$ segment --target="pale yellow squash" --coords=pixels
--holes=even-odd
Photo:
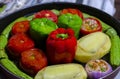
[[[102,32],[96,32],[89,34],[85,36],[84,36],[77,41],[77,47],[76,51],[75,60],[77,60],[77,61],[85,63],[93,59],[99,59],[108,53],[109,53],[110,48],[111,46],[111,42],[109,36]]]
[[[87,79],[87,74],[83,66],[79,64],[71,63],[69,64],[65,64],[55,65],[49,66],[43,69],[38,72],[34,79]]]

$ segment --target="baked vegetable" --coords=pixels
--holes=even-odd
[[[76,15],[75,14],[79,16],[79,17],[83,19],[83,13],[78,9],[71,8],[67,8],[62,10],[61,9],[60,14],[64,14],[69,13]]]
[[[106,34],[108,34],[109,35],[111,39],[111,43],[112,45],[110,51],[110,60],[111,64],[115,66],[119,66],[120,64],[120,40],[119,36],[118,36],[116,31],[112,28],[111,28],[107,30]]]
[[[60,11],[56,9],[54,9],[50,10],[58,16],[60,15]]]
[[[0,35],[0,59],[8,58],[5,48],[8,42],[8,38],[11,30],[14,24],[15,23],[21,21],[28,20],[24,17],[21,17],[17,19],[7,26]]]
[[[15,23],[18,22],[27,20],[27,18],[23,17],[21,17],[17,19],[11,23],[3,30],[2,34],[6,36],[6,38],[8,38],[12,28]]]
[[[1,50],[5,48],[7,44],[8,40],[5,35],[1,34],[0,37],[0,48]]]
[[[26,50],[21,53],[20,64],[21,68],[26,72],[29,74],[34,75],[40,70],[46,66],[47,66],[47,59],[43,51],[39,49],[35,48],[30,49]]]
[[[92,79],[99,79],[99,78],[104,76],[112,72],[112,68],[110,64],[108,64],[105,60],[99,59],[101,60],[92,60],[87,63],[85,67],[86,70],[89,78]]]
[[[30,20],[30,33],[31,37],[35,40],[35,42],[39,43],[45,41],[50,33],[51,32],[58,28],[56,24],[50,20],[46,18],[39,18],[35,19],[34,18],[31,22]]]
[[[88,34],[99,31],[102,31],[102,26],[99,20],[95,18],[90,17],[88,18],[84,18],[83,21],[80,31],[81,34],[84,35]]]
[[[49,66],[45,68],[44,68],[38,72],[34,79],[87,79],[87,74],[85,70],[82,65],[78,64],[77,64],[71,63],[73,64],[65,64],[55,65]]]
[[[8,58],[8,56],[6,52],[5,48],[8,42],[8,40],[5,35],[1,34],[3,35],[0,35],[0,60],[6,58]]]
[[[77,41],[74,35],[74,31],[71,29],[57,28],[59,29],[54,30],[56,31],[51,32],[47,39],[46,44],[46,48],[48,60],[51,64],[65,63],[69,63],[72,62],[73,58],[74,60],[75,53],[77,42]]]
[[[117,35],[117,33],[115,29],[111,27],[112,28],[107,29],[105,33],[109,35],[111,38]]]
[[[75,33],[75,37],[78,38],[79,37],[79,33],[82,23],[82,19],[77,15],[75,15],[68,13],[64,14],[63,14],[59,16],[58,21],[58,26],[62,28],[69,28],[73,29]]]
[[[77,61],[85,63],[93,59],[98,59],[102,57],[108,53],[109,53],[111,47],[111,43],[110,39],[108,35],[102,32],[95,32],[84,36],[77,41],[77,48],[75,58]]]
[[[14,35],[8,40],[7,48],[12,55],[18,57],[20,57],[20,54],[24,51],[29,49],[34,48],[35,45],[33,40],[25,34],[23,33],[19,33]]]
[[[102,32],[106,32],[110,27],[111,29],[111,26],[102,21],[94,16],[88,15],[90,14],[83,13],[84,18],[89,18],[89,17],[98,19],[100,22],[102,26]]]
[[[8,40],[5,35],[1,34],[0,37],[0,60],[6,58],[8,58],[8,56],[6,52],[5,48],[8,42]]]
[[[19,69],[18,68],[11,60],[9,60],[5,50],[5,47],[7,44],[8,37],[12,28],[12,27],[14,24],[15,23],[21,21],[28,20],[24,17],[22,17],[18,18],[18,19],[14,21],[5,28],[0,36],[0,47],[1,45],[0,52],[0,58],[1,56],[0,60],[0,64],[3,66],[12,73],[19,77],[23,78],[24,79],[33,79],[33,78],[23,72]]]
[[[41,10],[41,11],[34,14],[35,18],[47,18],[51,20],[56,23],[57,23],[58,19],[57,15],[53,12],[50,10]]]
[[[28,20],[24,21],[16,22],[13,26],[11,32],[13,33],[11,34],[23,33],[27,33],[29,29],[30,25],[29,26],[29,21]]]

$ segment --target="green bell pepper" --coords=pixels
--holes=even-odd
[[[72,28],[74,30],[76,38],[80,37],[79,36],[80,29],[82,24],[82,20],[78,15],[74,15],[69,13],[65,14],[63,14],[59,16],[58,21],[58,25],[59,27],[68,28]]]
[[[33,39],[38,43],[43,42],[45,40],[46,40],[47,37],[50,33],[51,32],[59,27],[55,24],[55,23],[50,20],[46,18],[37,18],[30,21],[30,34]]]

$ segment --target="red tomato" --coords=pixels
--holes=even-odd
[[[61,12],[61,14],[71,13],[72,14],[76,14],[81,18],[83,19],[83,15],[81,11],[77,9],[67,8],[68,9],[63,9]]]
[[[99,20],[95,18],[85,18],[83,21],[83,23],[81,27],[80,33],[84,35],[88,34],[93,32],[102,31],[102,26]]]
[[[35,48],[31,49],[30,49],[23,52],[21,54],[20,64],[23,69],[30,74],[36,74],[38,71],[47,66],[47,59],[45,55],[42,50]]]
[[[15,56],[20,56],[21,52],[25,51],[26,50],[30,49],[34,47],[34,43],[27,35],[23,33],[18,33],[20,34],[16,34],[11,37],[8,41],[8,43],[7,47],[11,54]]]
[[[23,21],[17,22],[13,25],[12,30],[12,34],[22,33],[26,33],[29,29],[29,25],[30,27],[29,21],[25,20],[27,21]]]
[[[50,10],[43,10],[39,12],[38,11],[35,15],[35,18],[47,18],[53,21],[53,22],[57,23],[58,19],[57,15]]]

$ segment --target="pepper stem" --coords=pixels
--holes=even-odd
[[[60,34],[57,34],[57,38],[61,38],[64,39],[68,38],[68,34],[62,34],[64,33]]]

